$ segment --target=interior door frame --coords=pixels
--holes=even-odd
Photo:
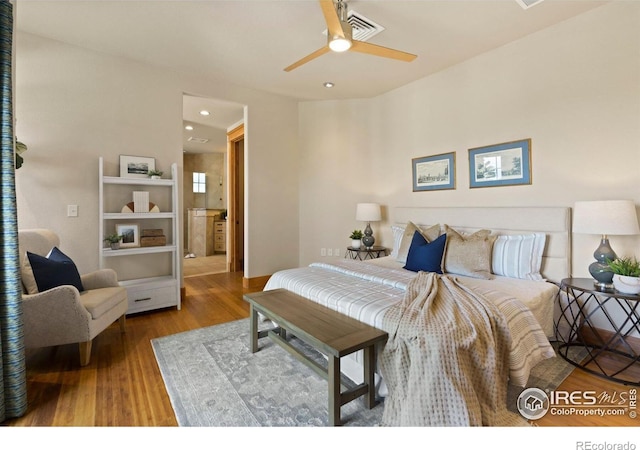
[[[227,257],[228,271],[233,272],[238,271],[241,266],[240,260],[243,255],[239,255],[239,239],[244,237],[238,235],[238,231],[236,225],[239,215],[239,209],[242,204],[239,194],[241,191],[237,174],[239,170],[244,170],[237,163],[237,151],[236,146],[237,142],[244,140],[244,124],[240,124],[239,126],[227,132],[228,167],[229,187],[228,218],[227,216],[228,232],[228,247]]]

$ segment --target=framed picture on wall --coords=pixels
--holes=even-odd
[[[116,224],[116,233],[122,236],[120,247],[122,248],[135,247],[140,247],[139,226],[136,224]]]
[[[413,192],[422,191],[451,189],[455,189],[455,152],[442,154],[412,159],[412,166]]]
[[[470,188],[516,185],[531,184],[531,138],[522,140],[469,149]]]
[[[149,171],[155,170],[155,158],[124,155],[120,155],[120,177],[131,178],[147,178]]]

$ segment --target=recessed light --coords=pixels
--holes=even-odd
[[[184,127],[186,128],[185,129],[190,131],[193,130],[193,126],[189,125],[188,125]]]
[[[334,83],[332,82],[327,82],[323,83],[323,85],[325,88],[330,88],[334,87]]]
[[[209,111],[205,110],[201,110],[203,111],[200,111],[200,114],[204,116],[208,116],[210,114]]]

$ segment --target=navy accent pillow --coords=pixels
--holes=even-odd
[[[46,257],[29,252],[27,254],[39,292],[42,292],[57,286],[66,285],[70,285],[74,286],[80,291],[84,291],[80,276],[75,263],[55,246]]]
[[[422,271],[442,274],[442,264],[443,256],[446,244],[446,234],[442,234],[436,239],[430,243],[426,240],[422,234],[416,231],[414,234],[407,256],[406,264],[404,268],[415,272]]]

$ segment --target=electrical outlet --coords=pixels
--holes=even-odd
[[[335,257],[339,257],[340,255],[340,249],[338,248],[337,247],[334,251],[334,255]]]
[[[330,247],[327,251],[327,256],[331,257],[332,255],[333,257],[333,251]]]
[[[327,252],[326,248],[321,248],[320,253],[321,256],[323,257],[327,256]]]
[[[67,216],[70,217],[77,217],[78,215],[78,205],[68,205],[67,208]]]

